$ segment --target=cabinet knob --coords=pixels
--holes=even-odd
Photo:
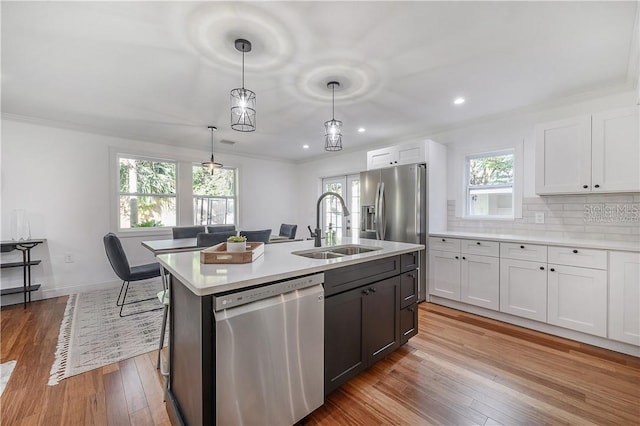
[[[554,268],[550,268],[550,269],[551,272],[555,272],[555,269]]]
[[[541,265],[539,269],[541,270],[543,270],[546,269],[542,266]]]
[[[459,259],[459,256],[455,256],[455,259]]]
[[[588,188],[588,185],[583,185],[583,188],[586,189]]]
[[[409,312],[414,312],[414,308],[412,307],[411,307],[407,309]]]
[[[521,245],[520,248],[523,249],[526,247],[523,245]]]
[[[576,250],[575,248],[572,252],[575,254],[579,253],[578,252],[577,248]]]
[[[415,278],[415,275],[412,273],[410,273],[406,275],[410,278]]]
[[[369,293],[369,291],[367,290],[363,290],[362,293],[364,295],[368,295]]]
[[[476,242],[477,245],[481,245],[481,242]]]
[[[395,164],[399,163],[397,162],[399,161],[394,161]]]
[[[465,260],[466,260],[466,257],[463,256],[462,259]]]
[[[445,242],[447,240],[444,238],[442,238],[442,242]]]
[[[599,188],[601,186],[597,184],[593,186],[596,188]]]
[[[368,289],[371,293],[375,293],[376,291],[376,289],[372,287]]]
[[[388,163],[391,165],[394,163],[392,162]]]

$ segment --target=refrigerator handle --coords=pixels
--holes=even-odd
[[[374,217],[373,219],[375,227],[376,233],[376,239],[380,239],[379,230],[379,225],[380,213],[379,209],[380,187],[380,182],[377,183],[375,202],[374,205]]]
[[[380,221],[380,240],[385,240],[386,228],[385,196],[384,187],[384,182],[381,182],[380,186],[379,209],[380,215],[379,213]]]

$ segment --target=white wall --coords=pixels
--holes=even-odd
[[[11,214],[13,209],[26,209],[33,237],[46,238],[47,243],[33,249],[33,257],[44,260],[41,266],[34,267],[34,278],[43,284],[44,297],[72,293],[92,287],[112,286],[117,280],[106,259],[102,239],[107,232],[114,231],[112,223],[111,184],[110,155],[117,151],[140,152],[177,158],[189,162],[200,162],[208,157],[208,152],[192,150],[24,123],[4,119],[2,123],[1,170],[1,239],[11,239]],[[239,167],[240,229],[259,229],[272,228],[276,234],[282,222],[295,223],[297,213],[289,208],[296,204],[296,165],[286,162],[256,159],[220,153],[216,158],[226,165]],[[132,265],[153,261],[152,255],[139,244],[144,239],[167,238],[167,231],[150,236],[122,236],[122,242]],[[2,269],[2,287],[13,287],[21,282],[20,268]],[[19,256],[19,251],[2,254],[3,261],[10,261]],[[21,296],[3,298],[2,304],[19,300]],[[66,253],[73,255],[74,263],[64,263]],[[34,298],[42,296],[39,291]]]

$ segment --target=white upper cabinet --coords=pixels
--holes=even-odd
[[[543,195],[640,191],[640,172],[637,166],[640,162],[639,106],[632,107],[542,124],[536,126],[536,193]]]
[[[592,115],[592,183],[594,191],[608,192],[623,191],[638,191],[640,187],[640,124],[640,107],[633,107],[600,113]]]
[[[367,154],[367,170],[396,166],[406,164],[422,163],[427,161],[427,141],[420,141],[369,151]]]

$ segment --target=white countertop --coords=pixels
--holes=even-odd
[[[550,239],[542,237],[504,234],[489,234],[477,233],[455,232],[442,232],[440,233],[430,233],[429,237],[460,238],[504,242],[512,242],[516,243],[523,242],[555,246],[564,246],[586,248],[607,250],[626,251],[640,252],[640,234],[638,237],[638,242],[634,243],[617,241],[597,240],[563,239]]]
[[[358,244],[374,247],[381,247],[381,250],[331,259],[313,259],[291,254],[294,251],[313,249],[313,240],[265,245],[264,254],[251,263],[241,264],[200,264],[200,251],[160,254],[156,257],[164,267],[194,293],[199,296],[211,295],[232,290],[238,290],[251,286],[304,275],[321,272],[336,268],[424,249],[424,245],[366,239],[354,238],[344,239],[336,244]]]

